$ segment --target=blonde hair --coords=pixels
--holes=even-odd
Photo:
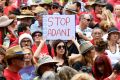
[[[106,21],[107,21],[108,24],[112,26],[115,26],[115,23],[113,15],[110,10],[109,10],[105,8],[104,8],[102,12],[102,15],[106,16],[106,19],[102,19]]]
[[[70,79],[73,80],[95,80],[92,76],[86,73],[80,73],[75,75]]]
[[[112,27],[106,20],[102,20],[99,24],[101,29],[105,32],[107,32],[110,27]]]

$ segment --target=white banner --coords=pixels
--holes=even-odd
[[[47,39],[48,40],[54,40],[58,39],[65,40],[69,40],[73,38],[75,38],[75,15],[44,15],[43,18],[43,37]]]

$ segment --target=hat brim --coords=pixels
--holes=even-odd
[[[113,33],[118,33],[120,36],[120,31],[112,31],[107,34],[109,35]]]
[[[92,7],[95,7],[96,5],[100,5],[104,7],[105,5],[106,7],[106,3],[96,3],[92,4]]]
[[[32,36],[33,38],[35,34],[38,33],[42,34],[42,32],[40,31],[36,31],[32,33]]]
[[[77,12],[71,9],[66,8],[65,11],[68,11],[76,14]]]
[[[23,15],[20,15],[15,17],[17,17],[17,19],[28,18],[32,18],[36,16]]]
[[[4,22],[2,22],[0,23],[0,27],[5,27],[9,25],[13,22],[14,19],[10,19]]]
[[[49,62],[48,62],[41,64],[36,65],[37,67],[35,71],[36,74],[38,74],[38,70],[40,69],[42,65],[47,64],[57,64],[59,62],[55,61],[51,61]]]
[[[87,52],[93,48],[95,47],[93,46],[90,47],[82,52],[81,53],[82,55],[86,55],[86,51]]]

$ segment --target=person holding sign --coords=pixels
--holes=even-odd
[[[59,63],[56,64],[58,67],[59,70],[59,67],[66,65],[68,65],[68,62],[66,54],[67,52],[67,47],[63,40],[57,40],[53,42],[53,45],[55,57],[52,58]]]

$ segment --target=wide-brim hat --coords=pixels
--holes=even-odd
[[[80,46],[80,50],[82,55],[85,55],[85,53],[95,47],[93,45],[92,43],[88,41],[84,41]]]
[[[6,16],[1,16],[0,19],[0,27],[5,27],[11,24],[14,20],[15,19],[10,19]]]
[[[45,64],[52,63],[54,64],[59,63],[53,59],[52,58],[52,57],[48,55],[45,55],[39,59],[38,62],[37,66],[40,67]]]
[[[46,64],[57,64],[58,62],[53,59],[52,58],[52,57],[48,55],[44,55],[43,57],[39,58],[38,63],[37,65],[36,63],[37,68],[36,69],[36,73],[38,73],[38,71],[41,67],[42,65]],[[48,66],[49,66],[50,65],[48,65]]]
[[[65,11],[68,11],[76,14],[77,13],[76,8],[76,4],[72,4],[68,5],[65,9]]]
[[[19,45],[16,46],[14,46],[6,50],[6,54],[5,59],[9,59],[21,56],[22,55],[23,57],[24,53],[22,49]]]
[[[116,27],[112,27],[108,29],[108,36],[112,33],[118,33],[120,36],[120,32]]]
[[[40,6],[39,6],[35,8],[36,9],[32,11],[33,13],[40,14],[47,15],[47,13],[46,9]]]
[[[100,5],[104,7],[104,5],[105,7],[107,3],[100,0],[97,0],[93,5],[92,3],[92,7],[95,7],[96,5]]]
[[[29,18],[34,18],[36,16],[24,15],[17,15],[16,18],[18,19]]]

